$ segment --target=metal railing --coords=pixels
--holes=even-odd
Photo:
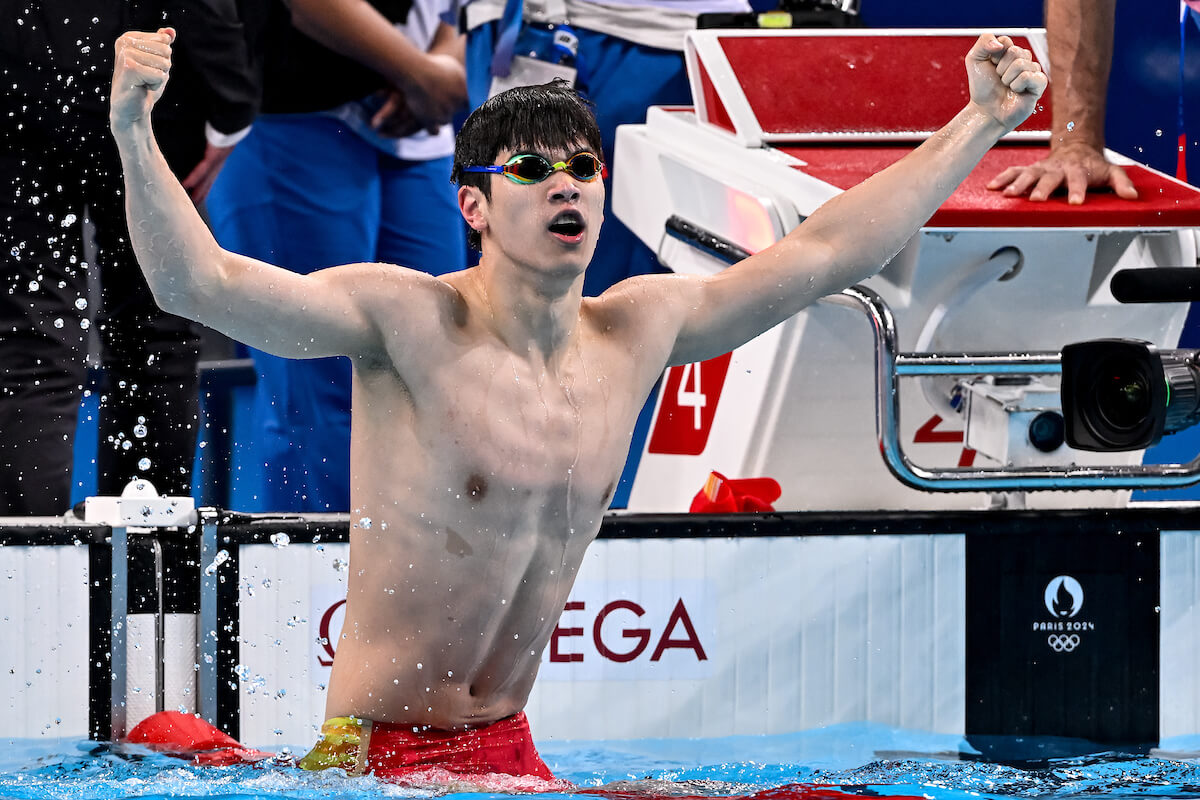
[[[1188,464],[1079,466],[926,468],[914,463],[904,451],[899,437],[900,407],[897,378],[937,375],[1008,375],[1061,374],[1061,358],[1059,353],[982,353],[947,356],[931,354],[898,352],[895,320],[888,306],[876,293],[859,285],[822,300],[859,310],[866,315],[873,328],[875,344],[876,427],[880,450],[888,467],[900,481],[915,488],[936,491],[1005,491],[1164,488],[1186,486],[1200,482],[1200,454]]]
[[[905,453],[899,436],[900,414],[898,378],[943,375],[1061,375],[1061,354],[1052,352],[1020,353],[970,353],[947,355],[898,351],[895,318],[881,296],[859,284],[821,301],[860,310],[872,325],[875,345],[876,427],[881,454],[890,471],[902,482],[917,489],[946,492],[959,491],[1017,492],[1050,490],[1129,489],[1173,488],[1200,483],[1200,454],[1187,464],[1078,466],[926,468],[913,462]],[[752,254],[731,241],[676,216],[666,221],[666,235],[731,265]]]

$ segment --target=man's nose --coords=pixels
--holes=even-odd
[[[581,194],[579,188],[569,174],[564,170],[558,170],[548,179],[550,183],[549,194],[551,200],[564,201],[577,200]]]

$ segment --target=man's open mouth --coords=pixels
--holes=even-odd
[[[577,211],[570,210],[562,212],[555,217],[549,226],[550,232],[568,238],[576,238],[584,232],[585,226],[582,215]]]

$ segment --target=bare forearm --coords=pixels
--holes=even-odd
[[[167,165],[147,124],[142,121],[113,130],[123,166],[126,212],[131,243],[144,274],[158,304],[164,309],[180,315],[196,319],[199,296],[203,288],[218,286],[219,271],[226,255],[217,244],[185,191]]]
[[[830,284],[839,288],[872,275],[891,259],[937,210],[974,168],[990,147],[1006,132],[1006,128],[987,112],[971,104],[908,156],[827,202],[791,235],[799,238],[816,239],[828,246],[835,260],[834,273],[828,277]]]
[[[433,40],[429,48],[428,53],[446,55],[454,59],[461,64],[465,64],[465,50],[466,36],[458,32],[454,27],[444,23],[439,23]]]
[[[1099,150],[1103,149],[1107,85],[1112,59],[1115,0],[1046,0],[1045,12],[1050,62],[1054,77],[1050,87],[1053,108],[1052,147],[1081,142]]]

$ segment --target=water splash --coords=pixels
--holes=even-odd
[[[651,739],[605,742],[539,741],[539,750],[556,775],[585,790],[602,786],[632,799],[642,795],[712,797],[754,794],[768,789],[775,800],[802,800],[803,792],[787,788],[798,783],[831,784],[852,800],[857,797],[919,796],[935,800],[965,800],[969,798],[1043,798],[1091,800],[1134,800],[1200,797],[1200,763],[1193,759],[1154,758],[1108,753],[1015,766],[973,760],[958,737],[896,730],[875,725],[853,724],[794,734],[697,739]],[[138,747],[81,741],[9,740],[0,755],[0,797],[71,798],[75,800],[206,797],[315,800],[333,797],[360,800],[383,797],[427,798],[469,789],[431,771],[424,786],[397,786],[370,777],[350,778],[339,770],[312,773],[294,769],[290,749],[282,748],[276,758],[255,766],[201,767]],[[561,800],[569,789],[562,784],[531,784],[512,778],[483,786],[489,792],[534,792],[539,798]],[[253,683],[252,671],[239,664],[239,672]]]
[[[206,576],[211,576],[215,575],[219,567],[226,562],[231,557],[227,550],[221,549],[216,555],[211,563],[205,567],[204,572]]]

